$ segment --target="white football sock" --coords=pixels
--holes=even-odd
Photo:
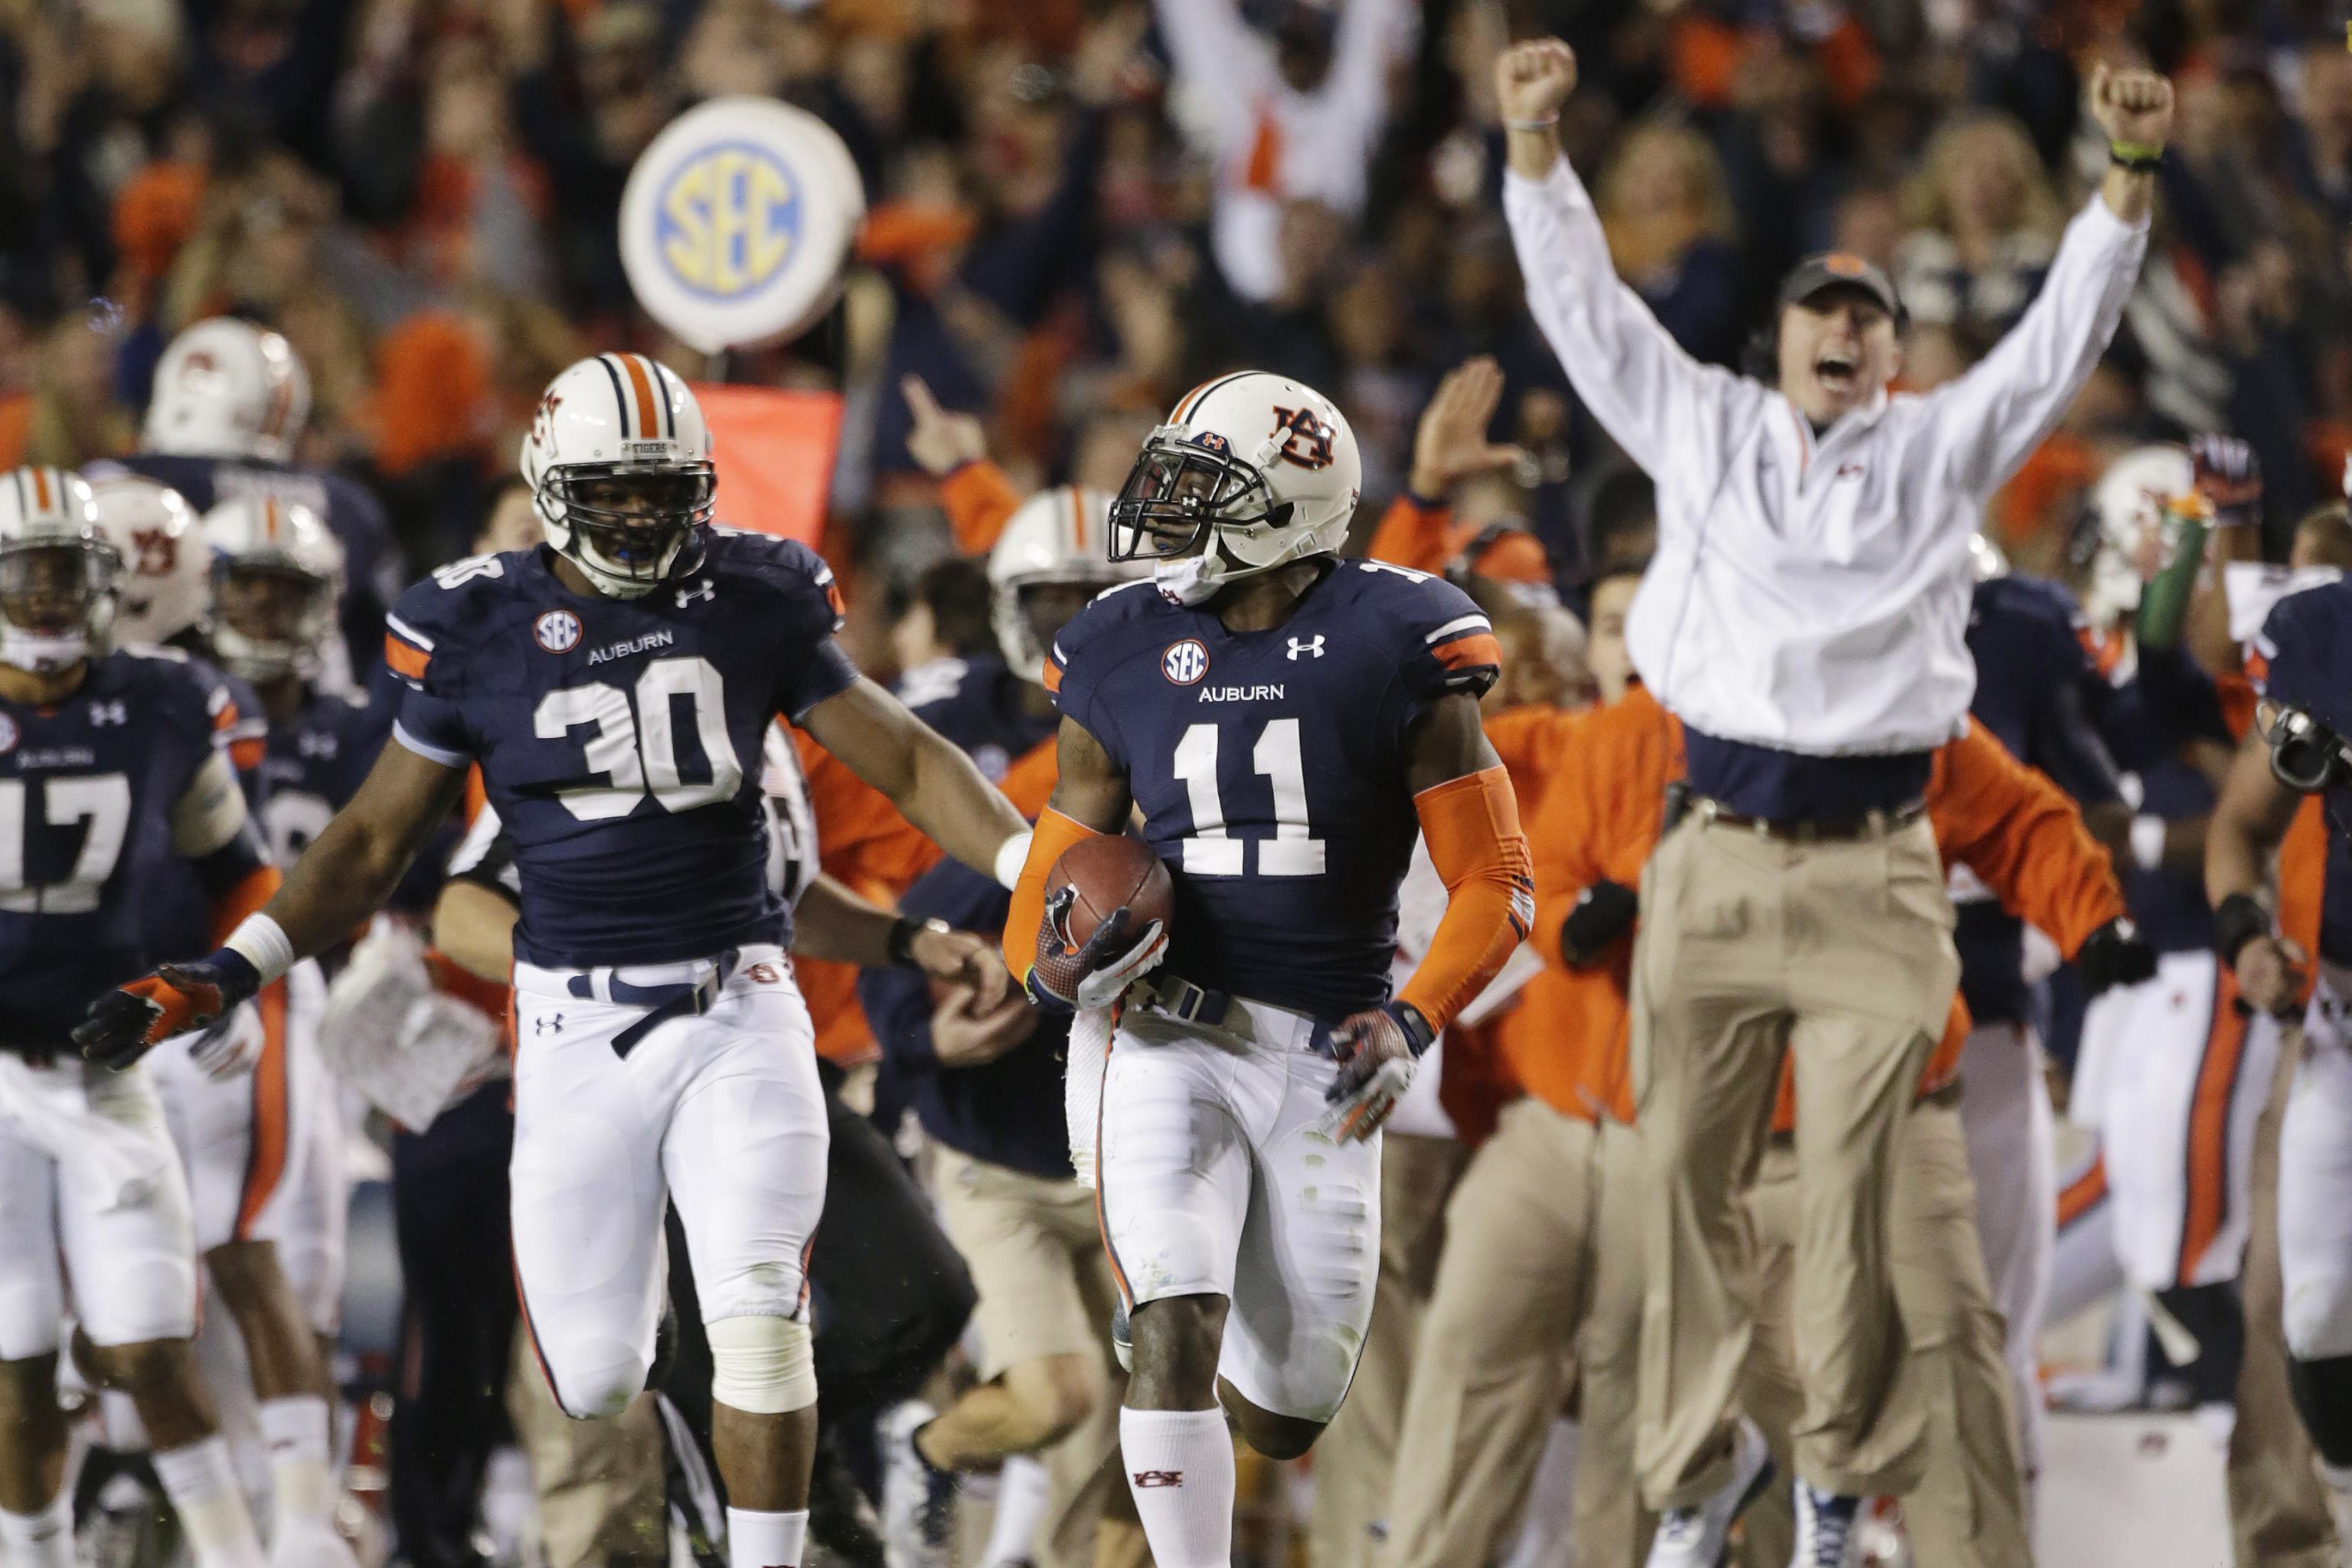
[[[994,1514],[987,1542],[979,1558],[982,1568],[1000,1568],[1003,1564],[1024,1563],[1032,1560],[1036,1537],[1050,1501],[1050,1476],[1044,1463],[1029,1455],[1014,1455],[1003,1459],[998,1479]]]
[[[0,1510],[0,1561],[17,1568],[76,1568],[77,1560],[71,1517],[70,1489],[61,1489],[58,1498],[38,1513],[25,1516]]]
[[[1121,1409],[1119,1424],[1123,1465],[1156,1568],[1230,1568],[1235,1487],[1234,1454],[1223,1415],[1217,1409],[1188,1412]]]
[[[179,1448],[153,1453],[152,1461],[159,1479],[178,1514],[198,1568],[266,1568],[266,1560],[247,1507],[226,1442],[218,1435]]]
[[[280,1531],[292,1521],[330,1520],[334,1507],[334,1485],[329,1460],[331,1422],[328,1401],[316,1395],[294,1395],[264,1400],[258,1406],[258,1424],[268,1450],[277,1522]]]
[[[753,1511],[729,1507],[727,1510],[730,1568],[801,1568],[808,1516],[806,1510],[785,1512]]]
[[[151,1445],[132,1398],[120,1390],[107,1389],[99,1392],[99,1403],[104,1446],[119,1452],[132,1453],[147,1451]]]

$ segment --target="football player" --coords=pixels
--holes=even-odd
[[[730,1553],[739,1568],[800,1563],[815,1421],[803,1258],[823,1201],[825,1121],[807,1016],[784,956],[791,915],[766,879],[769,839],[758,765],[767,728],[780,711],[800,724],[958,858],[983,869],[1019,862],[1028,826],[961,754],[856,670],[834,640],[840,607],[830,570],[801,544],[714,526],[710,431],[684,381],[645,356],[609,353],[571,366],[548,386],[520,456],[547,539],[537,551],[457,561],[405,593],[387,622],[386,658],[404,686],[394,737],[357,794],[314,840],[279,895],[205,960],[158,973],[100,999],[78,1037],[93,1058],[117,1063],[252,994],[296,962],[338,942],[383,900],[462,792],[471,762],[515,844],[524,900],[515,933],[516,1122],[510,1201],[523,1317],[558,1402],[578,1415],[615,1412],[645,1384],[659,1309],[664,1204],[676,1197],[713,1352],[716,1447],[730,1499]]]
[[[252,1422],[268,1446],[274,1504],[273,1560],[286,1565],[349,1562],[349,1549],[333,1529],[331,1336],[339,1317],[344,1200],[341,1120],[314,1039],[324,1004],[324,979],[314,964],[301,964],[216,1030],[194,1031],[154,1054],[150,1068],[187,1177],[199,1252],[244,1350],[200,1344],[215,1393],[226,1403],[253,1395]],[[123,558],[132,612],[116,618],[117,637],[173,652],[204,646],[206,542],[175,491],[120,471],[92,486],[101,533]],[[230,759],[268,841],[263,701],[240,670],[227,673],[191,659],[188,671],[210,691],[215,742]],[[200,954],[215,941],[205,888],[189,868],[167,866],[142,907],[151,952]],[[110,1442],[137,1448],[141,1436],[117,1401],[108,1400]]]
[[[142,972],[155,952],[146,908],[173,868],[184,863],[208,891],[217,931],[226,931],[278,884],[215,733],[215,691],[187,660],[107,647],[122,562],[100,531],[89,486],[53,468],[20,468],[0,479],[0,1557],[40,1568],[64,1568],[75,1561],[63,1471],[68,1443],[55,1381],[68,1279],[94,1380],[130,1394],[154,1449],[154,1463],[202,1568],[258,1568],[265,1561],[190,1352],[198,1294],[189,1192],[153,1085],[145,1070],[112,1073],[80,1061],[69,1039],[78,993],[94,994]]]
[[[2149,1292],[2198,1339],[2201,1353],[2183,1373],[2197,1404],[2217,1414],[2233,1396],[2243,1331],[2235,1282],[2249,1228],[2252,1135],[2280,1048],[2275,1021],[2240,1007],[2233,981],[2214,956],[2214,922],[2200,878],[2206,826],[2234,738],[2215,680],[2179,641],[2143,635],[2161,584],[2200,568],[2204,529],[2186,525],[2212,514],[2195,456],[2185,447],[2161,446],[2130,451],[2112,464],[2094,490],[2092,521],[2098,531],[2083,597],[2104,687],[2095,717],[2112,752],[2135,813],[2123,869],[2126,898],[2139,929],[2160,956],[2155,978],[2113,989],[2084,1014],[2069,1106],[2071,1119],[2097,1131],[2119,1260],[2131,1285]]]
[[[2352,672],[2352,581],[2340,581],[2289,595],[2270,612],[2248,664],[2262,684],[2267,710],[2235,758],[2210,829],[2206,863],[2207,888],[2214,900],[2216,945],[2248,1005],[2265,1015],[2301,1016],[2301,1056],[2280,1134],[2278,1208],[2290,1388],[2334,1490],[2352,1495],[2352,1230],[2346,1222],[2352,1198],[2352,846],[2345,827],[2352,797],[2352,756],[2340,738],[2352,732],[2347,679]],[[2305,1009],[2296,1000],[2315,960],[2282,936],[2263,895],[2272,853],[2285,837],[2304,795],[2324,795],[2330,826],[2321,900],[2315,982]]]
[[[1532,919],[1532,883],[1515,796],[1480,724],[1476,699],[1496,679],[1499,653],[1486,616],[1443,579],[1379,563],[1337,559],[1357,502],[1361,465],[1352,431],[1328,398],[1285,376],[1245,371],[1196,387],[1150,436],[1111,510],[1112,553],[1155,562],[1154,578],[1106,592],[1061,631],[1045,670],[1062,712],[1058,783],[1036,831],[1006,927],[1006,952],[1041,1005],[1095,1009],[1126,998],[1103,1077],[1096,1173],[1106,1240],[1131,1328],[1133,1373],[1119,1426],[1128,1480],[1160,1568],[1225,1568],[1230,1557],[1234,1475],[1225,1415],[1268,1457],[1303,1454],[1343,1401],[1364,1339],[1379,1254],[1379,1129],[1430,1041],[1496,972]],[[1047,889],[1048,871],[1072,845],[1124,828],[1133,808],[1176,884],[1171,931],[1117,910],[1081,944],[1068,941],[1074,889]],[[1392,997],[1387,973],[1417,820],[1451,900],[1428,957]]]
[[[376,666],[384,611],[400,589],[400,564],[381,505],[367,489],[341,473],[302,467],[295,458],[311,401],[307,372],[283,335],[234,317],[214,317],[192,324],[173,340],[157,364],[138,452],[121,460],[122,466],[178,489],[201,516],[226,500],[265,493],[308,506],[324,521],[345,552],[344,591],[336,614],[340,637],[330,646],[322,679],[332,687],[365,682]]]

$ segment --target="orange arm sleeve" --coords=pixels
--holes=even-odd
[[[1402,493],[1388,508],[1366,549],[1369,558],[1424,572],[1442,573],[1457,547],[1450,506],[1426,506]]]
[[[1024,983],[1035,962],[1037,935],[1042,922],[1048,891],[1046,883],[1051,871],[1063,854],[1080,841],[1104,836],[1049,806],[1038,817],[1022,872],[1013,891],[1003,934],[1003,950],[1010,972]]]
[[[960,552],[971,555],[986,554],[992,547],[1020,500],[1004,471],[992,460],[982,457],[952,470],[940,483],[940,495]]]
[[[213,941],[215,946],[221,945],[243,920],[262,909],[278,891],[283,881],[281,871],[273,864],[259,865],[226,890],[214,904]]]
[[[2005,909],[2047,931],[2070,958],[2092,932],[2126,911],[2111,858],[2089,835],[2074,803],[2052,781],[2016,760],[1982,726],[1971,721],[1968,732],[1944,749],[1940,783],[1933,791],[1928,805],[1944,860],[1966,865],[1984,881]]]
[[[1520,828],[1517,800],[1505,770],[1498,766],[1441,784],[1416,795],[1414,803],[1433,864],[1448,889],[1448,905],[1424,958],[1400,994],[1435,1030],[1443,1030],[1459,1009],[1481,992],[1528,932],[1534,920],[1534,886],[1527,841]]]

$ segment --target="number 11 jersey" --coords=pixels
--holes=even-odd
[[[1281,625],[1265,631],[1231,632],[1214,614],[1174,605],[1143,581],[1106,591],[1062,629],[1048,663],[1047,684],[1063,713],[1087,729],[1127,775],[1150,846],[1168,865],[1176,892],[1168,969],[1194,984],[1330,1021],[1387,999],[1400,886],[1419,829],[1407,773],[1407,734],[1430,705],[1451,691],[1480,696],[1499,675],[1499,648],[1487,618],[1462,591],[1440,578],[1376,562],[1334,561]]]
[[[707,957],[749,943],[789,942],[789,909],[768,885],[769,846],[760,775],[763,735],[777,712],[794,719],[854,683],[857,672],[834,640],[841,608],[830,569],[801,543],[714,527],[699,568],[635,600],[572,593],[555,575],[548,549],[469,558],[442,569],[402,595],[388,621],[386,659],[404,686],[394,737],[415,752],[451,765],[479,762],[488,796],[511,837],[522,889],[515,955],[544,968],[653,963]]]

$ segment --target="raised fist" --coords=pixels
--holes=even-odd
[[[2173,88],[2168,79],[2154,72],[2134,69],[2114,70],[2103,63],[2095,68],[2090,84],[2090,106],[2094,118],[2113,143],[2161,147],[2168,140],[2174,110]]]
[[[1496,70],[1496,99],[1504,119],[1510,122],[1538,122],[1556,115],[1577,84],[1577,62],[1570,47],[1555,37],[1512,45],[1497,57]]]

